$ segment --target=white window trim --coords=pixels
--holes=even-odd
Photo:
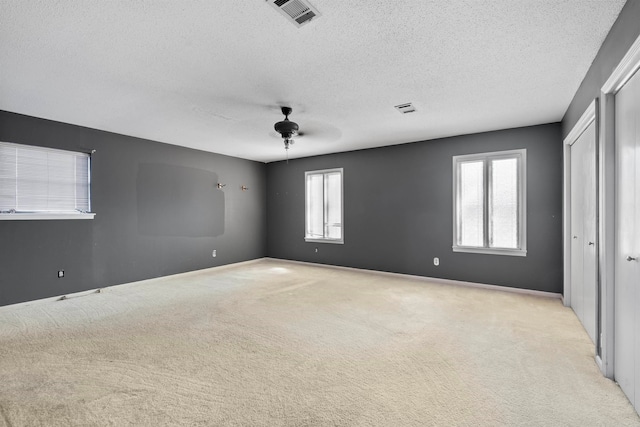
[[[2,213],[0,216],[0,220],[65,220],[74,219],[72,220],[81,219],[94,219],[96,213],[79,213],[75,214],[71,213],[63,213],[59,214],[51,213]]]
[[[452,248],[454,252],[516,256],[526,256],[527,252],[526,227],[526,191],[527,187],[526,182],[526,149],[481,153],[465,155],[453,156],[453,243]],[[519,177],[518,200],[520,208],[518,218],[518,239],[520,247],[515,249],[507,248],[473,247],[458,245],[458,213],[459,193],[458,189],[459,177],[459,164],[470,161],[484,161],[502,158],[514,158],[515,156],[519,161]],[[487,199],[488,189],[491,185],[491,179],[487,168],[485,168],[485,180],[484,184],[485,190],[485,201],[484,205],[485,213],[485,245],[487,245],[488,233],[488,208]]]
[[[326,169],[310,171],[305,171],[305,238],[305,242],[322,243],[340,244],[344,244],[345,229],[344,226],[344,177],[343,168],[333,168],[331,169]],[[311,238],[306,236],[307,212],[306,208],[307,192],[307,188],[306,184],[308,175],[319,174],[331,173],[332,172],[339,172],[341,176],[341,224],[342,228],[341,239],[317,238]]]

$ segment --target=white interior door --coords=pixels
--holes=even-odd
[[[583,204],[581,191],[579,191],[578,183],[580,179],[580,168],[583,146],[576,141],[571,147],[571,253],[571,306],[582,323],[584,302],[582,287],[583,283],[583,250],[582,252],[583,240],[582,232],[583,226]]]
[[[637,259],[640,255],[640,226],[637,222],[640,211],[640,174],[637,170],[640,165],[640,76],[637,72],[619,91],[615,97],[616,183],[616,243],[615,266],[615,311],[614,320],[615,332],[614,373],[615,379],[638,411],[640,407],[640,279]]]
[[[596,312],[597,276],[597,264],[596,235],[597,231],[596,166],[596,135],[595,122],[592,122],[571,146],[571,185],[570,189],[571,217],[571,306],[593,342],[596,343],[597,319]]]

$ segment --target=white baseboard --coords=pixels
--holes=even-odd
[[[209,271],[213,271],[255,263],[263,260],[266,258],[257,258],[257,259],[222,265],[165,276],[163,276],[137,281],[118,284],[71,293],[22,302],[3,306],[0,306],[0,310],[7,308],[12,308],[50,301],[62,301],[80,297],[96,293],[108,292],[111,288],[134,285],[167,278],[172,278],[187,277],[191,275],[200,274]]]
[[[517,293],[542,297],[562,299],[562,294],[533,290],[470,282],[405,274],[331,265],[274,258],[265,257],[251,260],[228,264],[164,276],[119,284],[61,295],[2,306],[0,306],[0,310],[11,307],[14,308],[31,304],[49,301],[62,301],[69,299],[76,298],[96,293],[108,292],[109,289],[117,287],[134,285],[167,278],[172,278],[187,277],[198,274],[230,268],[253,264],[263,261],[272,261],[298,264],[333,269],[338,269],[350,271],[358,271],[393,277],[402,277],[420,280],[427,282],[458,286],[472,287],[492,290],[497,291]]]
[[[562,300],[562,294],[543,291],[534,290],[510,287],[497,285],[485,284],[448,279],[436,278],[406,274],[364,269],[331,265],[300,261],[271,258],[264,258],[267,260],[279,261],[326,268],[347,270],[354,271],[364,271],[369,273],[394,277],[402,277],[420,280],[432,283],[479,288],[497,291],[516,293],[536,296],[540,297],[553,298]]]

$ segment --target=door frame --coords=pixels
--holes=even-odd
[[[589,105],[580,118],[566,137],[563,142],[563,157],[564,161],[563,186],[563,269],[564,273],[563,278],[563,302],[565,306],[571,306],[572,302],[571,287],[571,257],[572,253],[571,212],[571,160],[572,146],[586,130],[595,121],[596,131],[595,139],[596,161],[596,205],[598,211],[598,163],[599,141],[598,118],[598,100],[596,99]],[[596,312],[595,351],[596,357],[600,354],[599,347],[600,341],[599,302],[600,284],[598,273],[596,273]],[[598,236],[596,232],[596,260],[598,259],[599,247]],[[596,225],[599,217],[596,211]],[[597,260],[596,262],[596,269],[598,270]]]
[[[600,356],[596,360],[602,372],[606,377],[614,379],[614,360],[615,344],[614,339],[615,315],[615,231],[615,182],[616,178],[615,171],[616,152],[615,141],[615,95],[624,85],[640,68],[640,35],[638,37],[601,88],[599,112],[600,112],[599,147],[599,175],[598,179],[599,191],[599,211],[600,217],[598,235],[601,244],[599,254],[599,265],[601,293],[601,333],[600,337],[601,347]]]

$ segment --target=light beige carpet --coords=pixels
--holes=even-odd
[[[593,347],[572,311],[555,299],[430,283],[423,280],[265,260],[250,264],[108,288],[103,292],[60,301],[42,301],[0,308],[0,426],[228,426],[640,426],[640,420],[617,385],[601,376],[593,360]]]

